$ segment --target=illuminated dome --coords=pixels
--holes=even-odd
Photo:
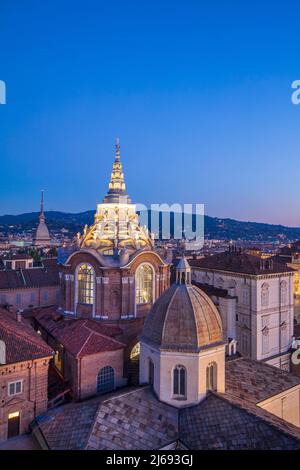
[[[197,352],[209,346],[223,343],[222,325],[220,316],[215,306],[208,296],[200,289],[190,284],[190,266],[185,258],[180,261],[177,270],[177,282],[164,292],[155,303],[152,308],[146,319],[141,339],[144,343],[158,347],[162,350],[177,351],[186,351]]]
[[[78,235],[78,239],[80,248],[89,248],[97,250],[100,253],[106,255],[124,254],[124,249],[130,255],[141,249],[153,249],[153,244],[147,228],[139,225],[138,215],[136,213],[136,206],[132,202],[125,190],[124,176],[120,159],[120,146],[117,140],[115,159],[108,192],[104,198],[102,203],[98,204],[94,224],[90,227],[86,226],[82,236]]]

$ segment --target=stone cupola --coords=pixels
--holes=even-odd
[[[197,403],[205,396],[208,389],[223,391],[224,387],[224,376],[225,342],[223,341],[222,324],[218,311],[209,297],[200,289],[190,283],[190,265],[184,256],[179,262],[176,273],[176,283],[166,290],[154,304],[146,319],[141,337],[141,348],[140,381],[144,383],[153,381],[154,390],[161,400],[176,406],[185,406],[189,404]]]

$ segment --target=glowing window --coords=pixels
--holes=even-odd
[[[138,267],[136,271],[136,304],[140,304],[151,303],[153,302],[153,271],[150,265],[144,264]]]
[[[80,266],[78,273],[78,302],[84,304],[88,304],[92,305],[94,302],[94,272],[93,267],[87,264],[84,264]]]
[[[174,369],[173,374],[173,393],[175,397],[185,397],[186,395],[186,371],[185,367],[181,365],[177,365]]]
[[[138,342],[132,349],[130,354],[130,358],[131,360],[138,359],[140,355],[140,342]]]

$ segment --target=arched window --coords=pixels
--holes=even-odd
[[[136,304],[140,304],[151,303],[153,302],[153,272],[152,267],[148,264],[142,264],[137,268],[135,277],[136,285]]]
[[[207,390],[210,390],[217,391],[217,365],[214,361],[207,366],[206,373],[206,386]]]
[[[186,385],[187,387],[186,380],[186,371],[185,367],[181,365],[178,365],[174,368],[173,373],[173,393],[175,397],[182,397],[180,398],[186,397]]]
[[[93,305],[94,301],[94,288],[95,280],[94,271],[91,265],[87,264],[82,264],[79,269],[77,277],[78,287],[78,303]]]
[[[269,288],[268,284],[264,283],[262,286],[261,293],[261,303],[262,307],[267,307],[269,304]]]
[[[110,366],[106,366],[101,369],[100,370],[97,377],[97,392],[98,394],[102,394],[107,393],[115,389],[115,373],[114,369]]]
[[[287,285],[286,281],[282,281],[280,284],[280,293],[281,305],[286,305],[287,303]]]
[[[140,353],[140,342],[136,343],[134,347],[132,349],[130,353],[130,359],[132,360],[139,359]]]

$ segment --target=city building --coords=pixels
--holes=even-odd
[[[30,423],[40,414],[47,410],[48,400],[48,370],[49,362],[52,358],[52,350],[33,329],[22,321],[19,314],[15,319],[5,310],[0,309],[0,443],[10,438],[28,431]]]
[[[122,331],[119,327],[106,325],[89,319],[70,319],[65,321],[63,316],[54,307],[36,309],[33,318],[33,326],[45,341],[55,352],[53,365],[61,378],[68,384],[71,391],[71,395],[74,400],[81,400],[119,388],[127,384],[127,380],[124,376],[124,351],[127,346],[117,339],[122,336]]]
[[[261,258],[231,247],[228,251],[196,260],[191,260],[192,280],[197,283],[225,290],[227,294],[214,297],[219,309],[224,326],[224,339],[231,338],[237,340],[237,349],[243,356],[264,361],[281,368],[289,369],[290,357],[290,349],[294,332],[294,270],[289,267],[270,258]]]
[[[41,263],[37,266],[33,266],[32,258],[25,255],[15,255],[3,260],[3,270],[0,269],[0,306],[5,307],[12,307],[23,310],[30,308],[53,305],[58,305],[60,300],[60,290],[59,267],[56,259],[43,259]]]
[[[280,249],[279,253],[274,257],[275,262],[283,263],[295,271],[294,277],[294,316],[297,323],[300,323],[300,242],[298,241],[286,246]]]
[[[203,449],[209,450],[224,449],[300,449],[300,424],[299,420],[300,378],[262,362],[240,357],[231,350],[226,358],[226,343],[223,339],[222,322],[218,310],[206,294],[191,283],[191,269],[184,258],[179,264],[176,283],[166,290],[154,304],[146,319],[141,335],[140,386],[120,390],[92,400],[64,405],[57,409],[49,411],[34,421],[33,433],[43,449],[131,450],[186,449],[190,450]]]
[[[9,270],[13,270],[28,269],[33,267],[33,259],[31,255],[25,254],[10,254],[1,260],[3,267],[3,269]]]

